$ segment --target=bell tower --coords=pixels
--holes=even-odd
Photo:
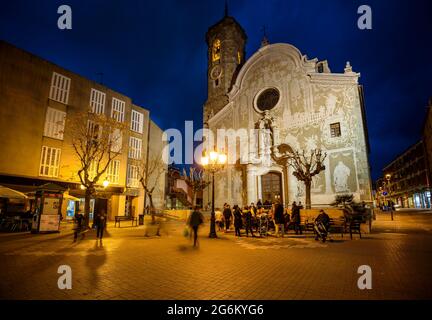
[[[245,61],[245,46],[247,39],[246,33],[236,20],[228,15],[228,8],[225,4],[225,13],[224,18],[208,29],[206,36],[206,40],[208,47],[208,97],[204,107],[204,122],[221,110],[228,102],[228,98],[227,93],[230,91],[238,73]]]

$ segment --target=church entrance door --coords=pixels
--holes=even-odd
[[[277,200],[283,203],[282,192],[282,174],[277,172],[270,172],[261,176],[262,197],[263,203],[268,202],[273,203]]]

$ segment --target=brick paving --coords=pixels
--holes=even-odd
[[[200,248],[193,249],[189,240],[182,236],[183,224],[177,221],[168,222],[162,237],[144,237],[143,226],[115,228],[110,224],[102,246],[96,239],[94,232],[89,232],[84,240],[73,243],[70,227],[65,227],[60,234],[41,235],[21,234],[0,234],[0,299],[7,299],[432,299],[432,212],[396,212],[395,221],[390,221],[388,214],[379,214],[373,228],[373,232],[362,239],[336,236],[333,243],[314,242],[312,235],[262,239],[246,238],[236,238],[233,233],[223,234],[217,239],[207,239],[208,224],[201,229]],[[357,285],[357,268],[361,265],[369,265],[372,269],[373,290],[358,290]],[[73,286],[71,290],[60,290],[57,286],[57,268],[61,265],[69,265],[72,269]]]

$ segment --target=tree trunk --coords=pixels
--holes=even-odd
[[[90,204],[92,193],[91,188],[87,188],[85,194],[85,200],[84,217],[84,224],[87,228],[89,226],[89,222]]]
[[[306,209],[311,209],[311,181],[304,181],[305,185],[306,199]]]
[[[150,201],[149,207],[152,220],[152,224],[156,223],[155,222],[155,213],[153,201],[152,197],[152,193],[148,192],[147,194],[149,198],[149,203]]]

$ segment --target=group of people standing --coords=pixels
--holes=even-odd
[[[74,217],[74,242],[76,242],[79,234],[81,235],[81,239],[85,239],[85,234],[88,230],[87,225],[85,222],[85,218],[81,211],[78,211]],[[102,240],[106,226],[107,217],[104,209],[101,209],[96,215],[93,221],[93,227],[96,228],[96,235],[97,239]]]
[[[274,229],[277,236],[281,235],[283,237],[286,232],[288,232],[289,227],[292,226],[296,233],[302,233],[300,226],[300,211],[303,207],[300,202],[298,206],[295,201],[292,205],[291,215],[288,208],[286,208],[278,201],[272,204],[264,204],[263,206],[259,200],[256,207],[254,203],[249,206],[245,206],[242,208],[235,204],[232,208],[229,204],[225,203],[221,211],[219,207],[215,211],[215,221],[219,232],[228,232],[233,224],[236,236],[241,237],[242,233],[241,231],[244,227],[247,238],[250,233],[252,237],[255,237],[254,231],[258,232],[260,225],[260,221],[267,220]]]

